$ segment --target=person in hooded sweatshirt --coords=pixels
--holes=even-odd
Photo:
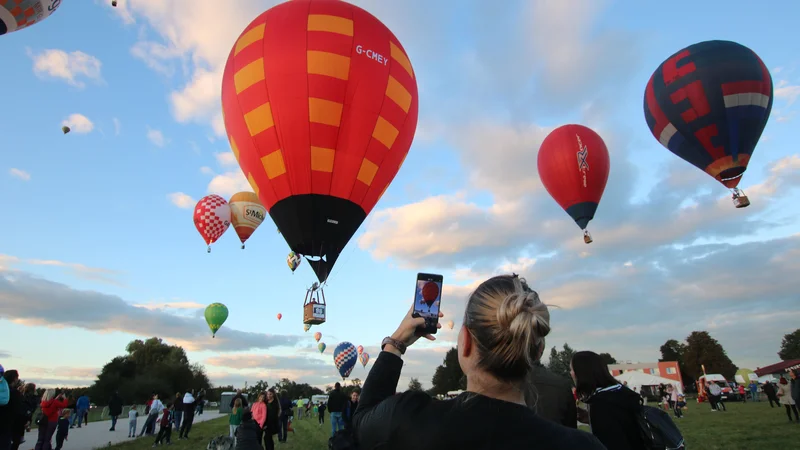
[[[183,402],[184,413],[183,416],[183,422],[179,434],[179,440],[184,439],[189,439],[189,433],[192,427],[194,416],[194,412],[197,402],[192,393],[193,392],[188,392],[184,395]]]
[[[123,401],[116,390],[112,395],[108,403],[109,416],[111,417],[111,426],[109,431],[115,431],[115,427],[119,416],[122,414],[123,406]]]
[[[252,411],[245,409],[242,417],[242,421],[235,431],[236,439],[235,450],[263,450],[261,443],[261,428],[259,425],[253,418]]]
[[[640,396],[631,390],[623,387],[610,373],[606,362],[596,353],[589,351],[579,351],[573,356],[570,367],[570,372],[576,386],[576,393],[588,407],[588,419],[592,434],[596,437],[610,450],[642,450],[644,446],[636,416],[640,405]],[[579,418],[586,417],[584,410],[579,410]]]

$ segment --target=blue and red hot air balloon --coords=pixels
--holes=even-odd
[[[584,241],[588,244],[592,242],[591,234],[586,229],[589,221],[593,219],[608,180],[610,164],[608,151],[601,137],[591,129],[581,125],[570,124],[562,126],[552,131],[541,144],[538,155],[538,172],[541,180],[547,191],[584,231]]]
[[[644,111],[647,124],[655,138],[673,153],[712,176],[732,191],[734,204],[739,208],[749,206],[749,200],[737,187],[769,118],[773,102],[773,85],[771,75],[762,60],[751,49],[734,42],[717,40],[697,43],[679,51],[668,58],[656,69],[647,84],[644,97]]]
[[[358,359],[358,353],[354,345],[349,342],[340,342],[334,350],[333,355],[334,363],[340,375],[345,379],[350,375]]]

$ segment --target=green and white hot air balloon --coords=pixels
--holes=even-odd
[[[216,333],[224,323],[228,317],[228,309],[223,303],[211,303],[205,310],[205,318],[212,333],[212,338],[214,338]]]

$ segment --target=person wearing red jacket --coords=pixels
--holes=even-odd
[[[40,404],[42,416],[38,423],[38,437],[35,450],[52,450],[51,441],[56,430],[61,412],[67,405],[67,399],[63,393],[55,396],[55,389],[48,389],[45,393]]]

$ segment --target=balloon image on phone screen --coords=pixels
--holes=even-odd
[[[436,274],[419,273],[416,282],[414,301],[413,317],[421,317],[425,318],[425,327],[419,331],[424,334],[433,334],[437,333],[437,326],[439,317],[441,296],[442,292],[443,276]]]

